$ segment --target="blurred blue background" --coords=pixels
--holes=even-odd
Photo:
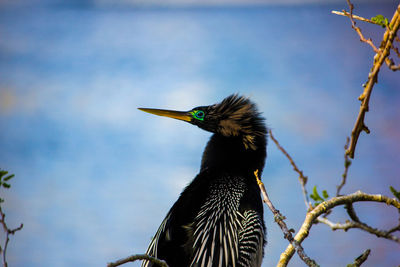
[[[316,185],[334,195],[343,171],[343,145],[354,124],[361,103],[357,100],[372,63],[374,53],[368,45],[360,43],[347,18],[330,14],[331,10],[348,9],[345,1],[332,1],[321,6],[320,1],[246,1],[232,0],[199,2],[172,0],[163,2],[134,0],[38,1],[0,1],[0,167],[16,174],[10,191],[1,190],[8,222],[11,227],[24,223],[24,229],[11,238],[8,250],[8,266],[104,266],[108,262],[133,254],[144,253],[152,236],[183,188],[198,172],[202,150],[211,134],[182,122],[154,116],[138,111],[136,107],[154,107],[187,110],[195,106],[213,104],[233,93],[245,94],[255,101],[267,119],[267,124],[309,178],[308,189]],[[400,76],[383,67],[379,75],[379,83],[374,89],[366,122],[371,130],[370,136],[362,132],[343,194],[360,190],[370,193],[381,193],[391,196],[389,185],[400,188]],[[395,242],[380,239],[356,229],[332,232],[326,225],[315,225],[304,245],[306,252],[322,266],[345,266],[369,247],[373,251],[364,266],[392,266],[400,264],[399,246]],[[305,209],[297,175],[282,154],[270,141],[263,178],[270,196],[277,208],[286,216],[289,227],[298,230],[304,218]],[[363,203],[355,205],[360,218],[375,227],[388,229],[398,224],[398,211],[380,204]],[[263,266],[274,266],[288,243],[266,208],[265,218],[268,229],[268,243]],[[368,17],[383,14],[390,19],[397,5],[394,1],[377,1],[354,1],[356,14]],[[378,46],[384,31],[380,27],[358,22],[366,36],[371,36]],[[330,217],[335,222],[345,222],[344,208],[337,208]],[[303,266],[296,254],[289,266]]]

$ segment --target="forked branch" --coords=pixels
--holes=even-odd
[[[387,61],[395,37],[400,25],[400,3],[397,8],[389,24],[386,28],[380,47],[377,49],[370,39],[366,39],[362,34],[360,29],[355,24],[352,13],[353,11],[353,6],[349,0],[347,0],[350,7],[349,17],[351,21],[353,29],[357,32],[360,37],[360,40],[369,44],[374,50],[376,54],[374,57],[374,61],[362,94],[360,95],[359,99],[361,102],[360,110],[351,134],[351,138],[349,147],[346,151],[346,153],[350,158],[354,158],[355,149],[359,137],[362,131],[369,133],[370,131],[365,124],[364,120],[366,112],[369,111],[369,102],[373,87],[377,82],[379,70],[384,62]],[[394,64],[392,61],[392,67],[395,68]]]
[[[341,205],[352,204],[356,202],[362,202],[364,201],[385,203],[394,207],[400,210],[400,202],[394,198],[390,198],[386,196],[378,194],[378,195],[367,194],[360,191],[358,191],[352,194],[344,196],[334,197],[328,200],[323,202],[313,209],[312,211],[308,212],[302,226],[294,238],[297,243],[301,244],[308,235],[311,228],[319,216],[327,212],[333,208]],[[281,254],[279,262],[277,266],[286,266],[294,253],[295,249],[290,243],[285,251]]]

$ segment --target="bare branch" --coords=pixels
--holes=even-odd
[[[333,230],[341,229],[342,230],[346,231],[349,229],[353,228],[357,228],[365,231],[375,235],[378,237],[383,238],[394,241],[395,242],[400,243],[400,238],[391,234],[389,231],[380,230],[376,228],[374,228],[364,223],[352,221],[347,221],[344,223],[334,223],[327,219],[326,218],[318,217],[317,220],[318,222],[323,223],[327,225]],[[396,228],[400,226],[395,227]]]
[[[400,70],[400,64],[396,65],[393,60],[393,59],[386,58],[385,61],[387,65],[389,68],[390,69],[393,71],[395,71]],[[395,49],[399,50],[396,48],[392,49],[395,51],[396,51]]]
[[[23,224],[21,223],[22,224],[18,227],[14,229],[9,229],[5,221],[5,214],[2,209],[0,204],[0,215],[1,217],[0,222],[2,225],[3,229],[6,234],[4,246],[3,250],[2,248],[1,250],[3,262],[3,266],[6,267],[8,266],[8,264],[6,260],[7,246],[8,248],[9,238],[9,234],[14,235],[15,233],[23,228]]]
[[[129,262],[133,262],[137,260],[146,260],[150,261],[155,264],[162,267],[168,267],[167,263],[164,261],[148,255],[144,254],[136,254],[123,259],[117,260],[116,262],[112,262],[107,264],[107,267],[115,267]]]
[[[292,158],[285,149],[281,146],[277,140],[273,135],[271,130],[269,130],[269,135],[271,139],[276,145],[279,150],[287,157],[291,164],[295,172],[296,171],[299,175],[299,181],[301,185],[302,190],[305,204],[307,209],[308,210],[312,208],[309,199],[307,190],[305,186],[308,180],[308,176],[304,176],[303,171],[299,170],[299,169]]]
[[[310,258],[305,254],[304,250],[300,244],[295,241],[292,235],[293,229],[289,230],[287,227],[286,223],[284,221],[285,217],[275,208],[269,198],[264,185],[262,181],[260,179],[258,175],[258,171],[257,169],[254,173],[256,179],[262,193],[263,197],[263,202],[266,203],[269,208],[274,215],[274,219],[277,224],[279,225],[282,230],[284,234],[284,238],[288,240],[293,246],[301,259],[309,266],[319,266],[315,261]]]
[[[364,263],[367,259],[370,253],[370,249],[366,249],[368,250],[365,250],[363,254],[360,255],[360,256],[356,258],[353,264],[347,265],[353,267],[358,267],[362,265],[362,263]]]
[[[350,204],[346,204],[345,207],[346,210],[351,219],[356,222],[360,222],[360,221],[357,215],[356,214],[352,203],[348,203]]]
[[[381,24],[379,23],[366,18],[352,14],[352,18],[355,19],[366,22],[373,24],[375,24],[381,26]],[[350,13],[346,12],[348,11],[343,10],[343,12],[337,11],[331,11],[331,13],[338,15],[350,17]]]
[[[389,234],[390,234],[397,231],[400,231],[400,225],[399,225],[395,227],[394,227],[386,232],[388,233]]]
[[[379,53],[379,51],[377,47],[375,46],[370,38],[366,39],[362,33],[360,28],[356,26],[356,22],[354,20],[353,11],[354,7],[350,0],[347,0],[348,6],[349,4],[350,11],[349,13],[343,10],[344,13],[346,13],[350,20],[352,25],[352,28],[356,31],[360,38],[360,41],[364,42],[370,45],[373,49],[375,53]]]
[[[346,151],[350,158],[354,158],[355,148],[359,137],[361,132],[364,131],[367,133],[371,132],[366,126],[364,122],[365,115],[369,108],[369,102],[373,87],[377,81],[378,74],[381,66],[386,59],[389,55],[392,47],[392,43],[395,37],[400,25],[400,3],[399,5],[393,16],[393,17],[383,36],[383,40],[378,51],[374,48],[376,54],[374,58],[374,62],[371,70],[368,76],[368,79],[364,87],[364,92],[360,95],[359,100],[362,101],[360,108],[360,110],[351,134],[350,146]],[[352,5],[349,0],[347,0],[350,6],[350,15],[352,12]],[[350,16],[352,23],[352,27],[355,28],[355,23]]]
[[[312,226],[315,221],[320,215],[337,206],[348,204],[351,204],[355,202],[369,201],[372,202],[381,202],[393,206],[399,210],[400,210],[400,202],[394,198],[390,198],[379,194],[375,195],[367,194],[360,191],[356,191],[358,192],[348,195],[344,196],[334,197],[328,200],[323,202],[309,212],[307,214],[304,222],[300,229],[294,238],[300,245],[306,237],[307,237]],[[281,254],[279,262],[277,266],[286,266],[293,255],[295,250],[292,244],[289,244],[285,251]]]
[[[343,173],[342,176],[342,180],[341,182],[337,187],[336,197],[340,195],[340,191],[345,184],[347,179],[348,170],[351,164],[351,160],[349,160],[349,157],[347,153],[344,154],[344,160],[345,158],[344,164],[345,168]],[[346,141],[346,143],[344,147],[345,151],[348,149],[349,141],[350,140],[347,136]]]

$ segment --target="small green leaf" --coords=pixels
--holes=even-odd
[[[8,189],[9,187],[10,189],[10,184],[6,183],[2,183],[2,185],[3,187]]]
[[[324,198],[325,199],[329,198],[329,196],[326,190],[324,190],[323,189],[322,194]]]
[[[319,194],[317,190],[317,186],[314,186],[313,188],[313,192],[314,193],[310,194],[310,196],[315,202],[323,202],[324,200]]]
[[[386,27],[387,24],[388,26],[388,19],[384,17],[385,16],[379,14],[379,15],[376,16],[371,18],[371,21],[377,24],[383,26],[381,27]]]
[[[390,186],[390,190],[396,198],[400,200],[400,192],[396,190],[395,190],[393,186]]]
[[[10,175],[9,175],[2,180],[7,181],[11,179],[16,175],[12,174]]]

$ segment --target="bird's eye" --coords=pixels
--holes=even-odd
[[[193,114],[192,112],[194,118],[200,120],[204,120],[205,113],[203,111],[199,110],[195,110],[194,112],[193,110]]]

